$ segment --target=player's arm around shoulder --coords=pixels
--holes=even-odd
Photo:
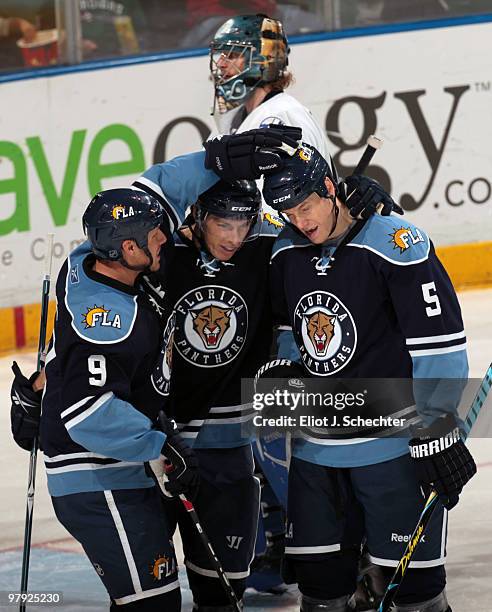
[[[174,231],[184,220],[187,208],[196,201],[199,195],[208,189],[219,180],[217,175],[211,170],[207,170],[204,165],[205,157],[205,151],[200,151],[177,157],[165,162],[153,165],[134,181],[133,186],[144,191],[157,198],[163,206],[171,221],[171,230]]]

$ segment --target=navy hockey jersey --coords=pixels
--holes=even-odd
[[[178,423],[183,435],[194,442],[194,447],[205,448],[235,447],[249,442],[249,435],[242,430],[242,424],[251,419],[254,412],[250,404],[241,402],[241,378],[253,378],[260,366],[268,360],[272,339],[272,319],[269,295],[269,261],[274,241],[278,233],[277,222],[265,220],[262,224],[257,238],[244,244],[228,263],[215,260],[208,266],[202,261],[198,248],[180,232],[177,238],[172,272],[165,283],[169,298],[176,311],[176,326],[174,339],[173,366],[169,413]]]
[[[42,404],[41,437],[50,495],[57,496],[79,492],[152,487],[155,482],[145,474],[143,462],[157,458],[165,441],[165,434],[151,427],[169,392],[170,378],[170,357],[174,320],[170,312],[158,315],[152,302],[141,289],[123,284],[93,271],[94,257],[89,243],[85,242],[72,252],[60,271],[56,285],[57,311],[55,327],[46,361],[46,386]]]
[[[272,256],[272,290],[274,315],[286,326],[290,326],[304,366],[315,377],[335,376],[345,378],[466,378],[468,373],[465,334],[458,301],[451,283],[436,255],[432,244],[425,232],[400,217],[375,215],[366,222],[358,223],[354,237],[342,248],[315,245],[289,227],[283,230],[276,243]],[[308,461],[333,466],[361,466],[388,460],[408,452],[407,440],[403,438],[337,440],[317,438],[304,433],[294,444],[293,454]],[[435,405],[431,396],[416,398],[416,410],[424,420],[432,419],[443,411],[455,411],[459,397],[450,397],[448,405]]]
[[[272,319],[269,296],[269,262],[274,241],[283,224],[270,214],[265,214],[256,239],[245,243],[229,262],[222,263],[215,260],[208,262],[201,256],[200,251],[182,232],[175,232],[176,246],[171,269],[164,282],[166,294],[176,311],[176,326],[174,340],[172,387],[167,411],[176,421],[184,437],[197,448],[227,448],[247,444],[251,440],[241,425],[251,419],[254,412],[250,404],[241,403],[241,378],[253,378],[259,367],[268,359],[272,338]],[[157,197],[167,211],[175,229],[183,222],[187,207],[195,202],[199,193],[189,180],[184,188],[184,180],[178,198],[174,174],[170,175],[167,163],[154,166],[135,182],[135,186]],[[204,162],[200,159],[190,171],[196,181],[201,181],[204,191],[215,182],[200,166]],[[183,169],[190,160],[188,155],[177,159]]]

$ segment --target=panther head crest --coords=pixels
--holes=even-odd
[[[193,328],[200,337],[206,349],[210,349],[219,348],[222,339],[225,333],[229,328],[231,315],[233,308],[222,308],[214,305],[210,305],[203,308],[189,311],[193,319]]]
[[[308,335],[315,351],[316,357],[325,357],[327,353],[329,345],[334,334],[334,325],[336,321],[336,315],[330,315],[319,310],[304,316],[307,326]]]

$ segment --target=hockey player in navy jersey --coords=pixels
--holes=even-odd
[[[289,221],[276,243],[271,260],[272,291],[274,315],[292,331],[292,340],[298,348],[307,376],[353,378],[466,378],[468,371],[465,334],[458,301],[450,281],[424,231],[393,216],[372,216],[368,220],[354,221],[344,203],[347,195],[334,170],[314,148],[304,144],[280,171],[266,178],[263,194],[267,202]],[[450,612],[445,593],[445,549],[447,510],[457,504],[460,491],[476,470],[472,457],[457,434],[456,409],[460,393],[440,403],[432,393],[414,394],[422,425],[414,430],[409,449],[425,446],[424,452],[409,452],[408,437],[366,439],[349,434],[343,439],[310,431],[295,439],[290,470],[286,550],[286,572],[300,586],[303,612],[353,610],[360,546],[364,538],[369,562],[380,568],[381,584],[388,580],[397,564],[423,505],[420,484],[426,492],[431,485],[439,492],[441,502],[414,557],[397,598],[396,611]],[[439,452],[430,442],[437,438],[453,439],[453,443]]]
[[[115,189],[96,194],[84,214],[83,223],[88,240],[71,253],[61,270],[56,284],[57,316],[46,364],[46,384],[40,430],[49,489],[57,518],[81,544],[111,597],[111,609],[121,608],[141,611],[161,609],[179,611],[181,600],[174,552],[154,479],[146,473],[143,462],[162,462],[164,455],[175,464],[177,477],[170,475],[170,490],[193,494],[198,480],[196,458],[169,422],[166,434],[153,426],[169,392],[170,377],[169,348],[172,342],[174,323],[172,309],[157,309],[137,282],[140,273],[159,269],[161,247],[171,238],[162,208],[157,199],[132,189]]]

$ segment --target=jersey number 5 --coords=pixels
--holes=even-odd
[[[426,303],[432,305],[425,308],[428,317],[436,316],[441,314],[441,308],[440,303],[435,284],[435,282],[429,282],[421,285],[424,300]]]
[[[93,376],[89,377],[89,384],[95,386],[102,387],[106,382],[107,377],[106,366],[106,361],[104,355],[90,355],[88,358],[88,370]]]

